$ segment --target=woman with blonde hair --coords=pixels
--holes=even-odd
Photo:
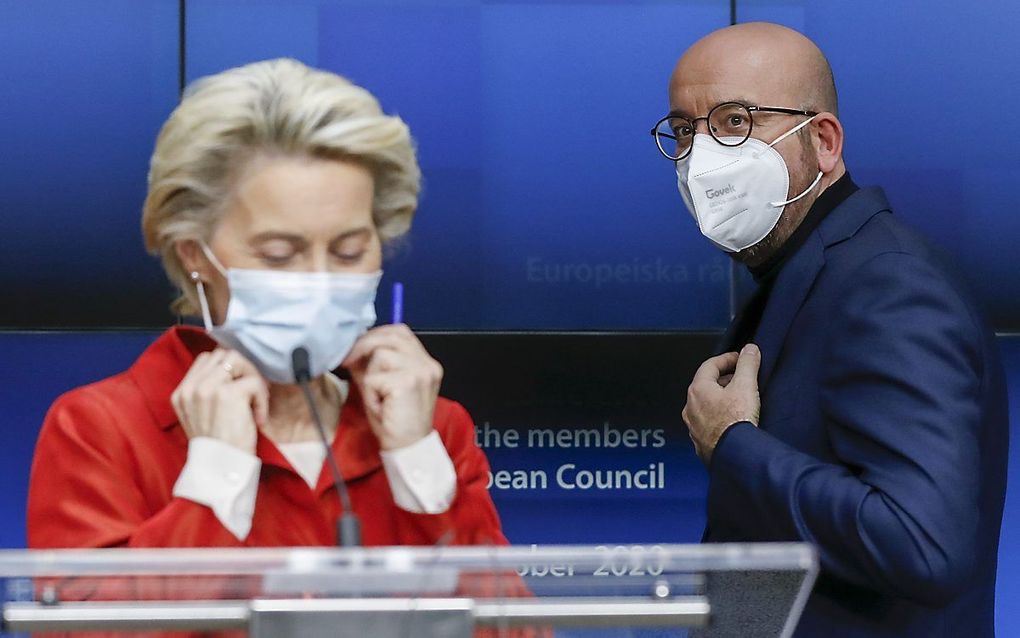
[[[293,368],[295,350],[304,350],[311,395],[347,487],[350,507],[361,521],[363,544],[505,544],[486,485],[488,463],[475,444],[471,418],[461,406],[437,396],[443,370],[404,324],[371,328],[384,246],[408,232],[417,204],[420,176],[410,132],[400,118],[384,115],[373,95],[336,75],[281,58],[233,69],[195,82],[163,127],[153,153],[142,223],[148,249],[161,257],[169,278],[181,292],[173,307],[179,314],[201,316],[204,327],[175,326],[163,334],[124,373],[66,393],[54,403],[43,426],[33,463],[28,509],[28,541],[32,548],[83,547],[303,546],[336,544],[342,506],[326,452]],[[348,383],[332,373],[340,366],[350,374]]]

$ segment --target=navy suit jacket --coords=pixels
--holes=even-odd
[[[997,549],[1005,491],[1008,435],[1007,400],[1004,377],[994,338],[957,276],[917,234],[897,222],[881,189],[862,189],[835,208],[781,268],[753,339],[762,351],[760,428],[743,422],[726,431],[710,461],[707,542],[806,541],[818,547],[822,573],[802,617],[797,636],[993,637]]]

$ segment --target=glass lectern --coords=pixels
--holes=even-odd
[[[817,555],[810,546],[797,544],[721,544],[717,545],[341,548],[0,551],[0,575],[4,587],[3,629],[6,634],[104,632],[110,635],[226,635],[262,638],[335,636],[364,638],[547,635],[568,636],[665,636],[734,637],[791,635],[818,572]]]

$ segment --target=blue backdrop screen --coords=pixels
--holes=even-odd
[[[1011,188],[1020,181],[1020,159],[1011,142],[1020,136],[1020,118],[994,116],[1002,104],[1011,103],[1020,95],[1020,66],[1002,63],[1020,22],[1020,3],[1005,1],[982,2],[971,10],[957,2],[914,0],[876,3],[845,0],[739,0],[739,21],[763,20],[785,24],[811,37],[830,58],[840,97],[840,118],[846,130],[845,154],[847,165],[857,183],[885,186],[896,214],[921,230],[951,253],[978,293],[998,330],[1020,330],[1020,295],[1002,292],[1020,290],[1020,272],[1005,258],[1016,252],[1020,222]]]
[[[711,249],[694,231],[677,193],[671,165],[659,156],[647,131],[666,109],[666,82],[678,52],[703,33],[726,23],[725,3],[588,3],[412,2],[360,3],[319,1],[294,4],[193,0],[188,7],[188,77],[193,78],[254,60],[287,56],[342,74],[377,94],[386,110],[404,117],[418,141],[426,186],[409,245],[388,263],[387,279],[405,283],[408,321],[421,328],[497,329],[720,328],[729,320],[729,260]]]
[[[188,80],[247,62],[286,55],[342,74],[374,91],[386,109],[407,119],[418,142],[426,186],[410,241],[387,263],[387,280],[406,283],[408,321],[423,329],[720,329],[731,314],[731,263],[700,237],[677,195],[672,166],[656,154],[646,130],[667,109],[666,82],[677,56],[698,37],[729,22],[729,1],[570,2],[280,0],[188,0],[185,34]],[[0,196],[0,280],[11,302],[0,307],[0,326],[166,326],[170,292],[156,260],[143,254],[138,228],[148,158],[159,126],[176,102],[180,37],[177,0],[42,1],[0,4],[0,72],[18,90],[0,104],[0,135],[4,141]],[[1004,286],[1020,287],[1020,275],[999,257],[1011,253],[1020,226],[1008,194],[1020,167],[1008,141],[1020,134],[1020,120],[992,115],[1018,92],[1020,73],[1016,65],[986,64],[1011,37],[1020,9],[1004,0],[985,4],[982,11],[959,12],[957,3],[912,1],[879,5],[848,2],[739,0],[738,20],[775,20],[806,32],[829,54],[840,90],[848,166],[858,183],[885,185],[897,213],[946,247],[969,274],[1000,331],[1020,329],[1020,296],[1000,294]]]
[[[0,109],[0,283],[5,295],[0,307],[0,326],[33,327],[71,325],[164,325],[172,319],[167,309],[171,296],[159,264],[145,254],[139,230],[148,159],[158,128],[177,102],[178,71],[177,2],[173,0],[106,0],[102,2],[39,0],[38,2],[0,2],[0,77],[6,82]]]

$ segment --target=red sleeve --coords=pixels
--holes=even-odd
[[[184,499],[173,498],[163,507],[154,511],[143,493],[127,437],[131,410],[115,405],[116,399],[87,386],[63,396],[54,403],[44,422],[33,460],[30,480],[27,517],[29,548],[161,547],[239,546],[243,544],[224,527],[208,507]],[[138,422],[133,427],[151,427],[148,422]]]
[[[502,533],[499,518],[486,486],[488,481],[489,464],[483,452],[475,443],[474,424],[466,409],[458,403],[441,399],[437,409],[437,421],[435,426],[453,462],[457,478],[456,494],[450,508],[442,514],[416,514],[399,509],[399,543],[409,545],[449,544],[454,545],[505,545],[509,543]]]

